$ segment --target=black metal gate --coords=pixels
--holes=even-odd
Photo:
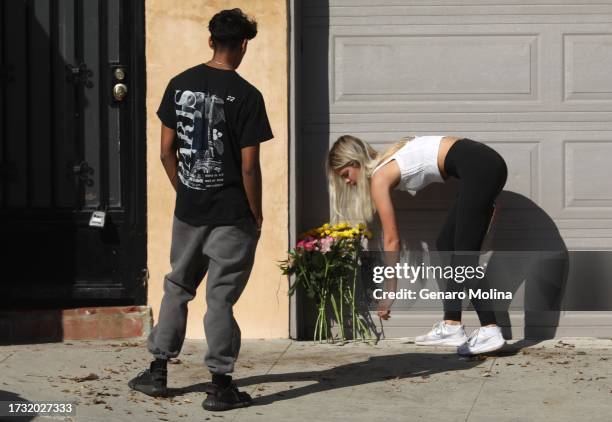
[[[0,112],[0,266],[0,304],[3,308],[50,307],[121,304],[143,304],[146,300],[145,143],[144,132],[144,13],[142,0],[12,0],[0,2],[1,91]],[[105,212],[103,227],[92,226],[91,218],[94,211]]]

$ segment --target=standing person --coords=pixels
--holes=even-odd
[[[450,176],[459,179],[459,193],[437,240],[438,251],[471,251],[471,254],[452,254],[452,265],[478,265],[477,253],[480,249],[492,217],[495,199],[505,184],[507,176],[506,163],[498,153],[486,145],[467,138],[435,136],[419,136],[401,140],[381,155],[364,141],[349,135],[340,136],[329,151],[326,165],[333,221],[342,220],[370,222],[377,211],[382,224],[385,252],[391,252],[396,258],[400,249],[400,241],[391,194],[393,188],[405,190],[414,195],[419,190],[433,182],[442,182]],[[489,303],[483,300],[473,300],[482,326],[467,337],[461,321],[461,299],[444,301],[445,316],[426,335],[416,337],[416,344],[458,346],[458,353],[464,355],[483,353],[500,349],[506,344]],[[387,302],[383,302],[378,312],[382,319],[388,319],[390,314]],[[463,285],[450,279],[446,288],[450,291],[463,290]],[[482,290],[488,290],[486,278],[481,281]]]
[[[238,9],[220,11],[209,22],[209,44],[215,53],[209,61],[186,70],[170,80],[157,113],[161,121],[161,160],[176,193],[170,257],[172,270],[164,278],[164,293],[157,322],[148,339],[148,348],[155,358],[150,367],[129,382],[131,388],[152,396],[167,396],[167,361],[179,355],[184,340],[187,317],[187,303],[194,298],[198,286],[207,272],[206,299],[207,306],[204,325],[208,348],[204,361],[212,375],[212,387],[202,406],[208,410],[218,411],[248,406],[252,401],[248,393],[239,392],[230,375],[240,349],[240,330],[233,315],[233,307],[244,289],[253,265],[256,246],[262,226],[262,184],[259,157],[259,144],[273,137],[261,93],[236,72],[247,50],[248,41],[256,36],[257,24]]]

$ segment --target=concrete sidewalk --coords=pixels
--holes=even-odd
[[[612,339],[574,339],[552,340],[528,347],[520,342],[512,344],[499,356],[476,359],[460,359],[452,350],[420,347],[405,339],[383,341],[374,346],[363,344],[327,345],[277,340],[245,341],[235,375],[240,386],[255,398],[256,404],[249,408],[221,413],[206,412],[201,408],[203,384],[211,378],[202,363],[205,342],[187,341],[179,360],[169,366],[169,386],[176,389],[172,398],[154,399],[130,390],[126,382],[147,366],[150,359],[142,341],[87,341],[0,347],[0,400],[68,400],[77,402],[77,417],[54,420],[100,421],[324,421],[465,421],[612,421]],[[38,416],[35,420],[51,420]]]

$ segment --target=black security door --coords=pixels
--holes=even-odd
[[[145,302],[146,278],[144,112],[143,20],[144,16],[142,0],[11,0],[0,2],[1,41],[0,164],[0,237],[2,249],[0,253],[0,304],[5,308],[78,306],[83,305],[135,304]]]

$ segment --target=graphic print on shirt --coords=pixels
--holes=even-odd
[[[223,159],[224,146],[222,138],[226,129],[225,123],[224,100],[213,94],[183,90],[176,90],[174,100],[177,119],[176,133],[180,141],[179,150],[179,167],[178,174],[181,181],[187,187],[198,190],[203,190],[223,186]]]

